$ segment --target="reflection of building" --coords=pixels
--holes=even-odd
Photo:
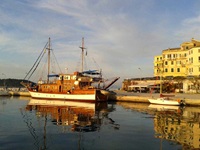
[[[199,124],[200,114],[199,112],[195,113],[190,111],[183,111],[183,114],[177,112],[177,110],[175,111],[159,111],[156,113],[156,117],[154,119],[154,123],[155,137],[164,139],[180,143],[183,147],[183,148],[198,149],[200,148],[200,128]]]
[[[36,110],[36,114],[38,118],[39,117],[50,116],[52,121],[54,125],[71,126],[71,131],[93,131],[97,130],[100,126],[102,117],[99,110],[107,108],[107,103],[101,103],[97,104],[91,103],[84,103],[72,102],[60,101],[36,100],[32,99],[27,107],[27,110]]]

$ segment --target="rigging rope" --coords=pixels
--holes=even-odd
[[[52,53],[58,66],[60,73],[62,73],[61,69],[57,60],[53,51],[52,49]]]
[[[29,76],[28,81],[30,78],[33,74],[37,68],[41,61],[46,51],[46,50],[43,49],[43,51],[42,55],[39,60],[37,64],[32,72]]]
[[[44,55],[44,51],[46,51],[46,47],[48,43],[49,42],[47,42],[40,54],[39,56],[32,67],[29,71],[24,78],[25,81],[26,78],[30,73],[35,66],[42,54]],[[30,78],[29,76],[28,80]],[[40,60],[41,60],[41,59],[40,58]]]

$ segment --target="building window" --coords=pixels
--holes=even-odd
[[[171,68],[171,72],[174,72],[174,68]]]
[[[168,72],[168,69],[166,67],[165,72]]]
[[[200,53],[200,49],[198,49],[199,54]]]
[[[200,55],[198,58],[198,59],[200,63]]]
[[[187,57],[187,54],[185,52],[184,56]]]
[[[171,65],[175,64],[173,63],[175,62],[171,61]]]
[[[182,63],[180,61],[176,61],[177,66],[178,65]]]
[[[168,65],[168,63],[169,62],[165,61],[165,65]]]
[[[180,72],[180,68],[177,68],[177,72]]]

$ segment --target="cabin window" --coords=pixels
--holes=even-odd
[[[64,78],[64,80],[70,80],[70,76],[69,75],[65,75]]]
[[[79,81],[75,81],[74,84],[74,85],[78,85],[79,83]]]
[[[75,75],[71,78],[74,80],[78,79],[77,78],[77,76]]]
[[[63,80],[63,76],[59,76],[59,80]]]

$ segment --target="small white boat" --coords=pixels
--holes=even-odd
[[[151,104],[167,105],[175,105],[176,106],[181,105],[181,101],[179,100],[175,101],[177,100],[169,100],[169,98],[167,97],[161,97],[163,98],[152,99],[148,99]]]

